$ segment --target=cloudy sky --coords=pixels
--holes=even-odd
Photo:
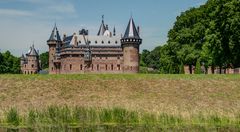
[[[109,25],[110,31],[115,25],[118,35],[123,34],[131,14],[135,20],[135,24],[140,26],[141,30],[140,34],[143,39],[143,43],[140,50],[145,49],[151,50],[156,46],[164,44],[167,39],[167,33],[172,27],[177,16],[182,12],[192,7],[197,7],[205,3],[207,0],[0,0],[0,53],[9,50],[15,55],[19,56],[23,53],[27,52],[30,45],[34,44],[36,48],[43,52],[47,51],[48,47],[46,41],[49,37],[55,22],[56,22],[61,35],[65,33],[69,35],[79,31],[82,28],[87,28],[91,35],[96,35],[101,22],[101,16],[104,15],[105,23]]]

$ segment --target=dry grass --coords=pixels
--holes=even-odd
[[[240,75],[145,75],[139,74],[137,75],[36,75],[32,76],[22,75],[0,75],[0,111],[2,112],[6,109],[12,107],[16,107],[22,112],[26,111],[30,108],[36,108],[40,109],[50,105],[61,105],[91,107],[111,108],[116,107],[124,108],[128,110],[140,111],[144,111],[152,113],[164,113],[188,117],[192,115],[200,113],[205,114],[217,114],[231,117],[240,113]]]

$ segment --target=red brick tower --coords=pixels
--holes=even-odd
[[[131,17],[128,24],[127,28],[123,37],[121,40],[121,44],[123,49],[123,61],[124,59],[123,68],[123,72],[126,73],[138,73],[139,71],[139,46],[142,42],[142,40],[139,35],[139,31],[136,29],[133,18]]]

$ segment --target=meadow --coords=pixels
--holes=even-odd
[[[0,129],[16,129],[20,128],[29,131],[47,131],[61,130],[82,131],[112,131],[114,130],[123,131],[129,130],[132,131],[176,130],[177,131],[181,130],[220,131],[230,130],[231,131],[240,130],[240,75],[168,75],[146,74],[117,74],[119,75],[108,74],[94,75],[96,74],[78,75],[7,75],[0,75]]]

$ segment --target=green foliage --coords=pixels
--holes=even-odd
[[[9,125],[18,126],[20,123],[20,116],[16,108],[11,108],[8,112],[7,110],[6,117],[6,121]]]
[[[9,52],[11,51],[7,51],[4,53],[0,53],[0,74],[2,73],[6,73],[19,74],[20,72],[20,58],[18,58],[14,56]]]
[[[182,61],[181,64],[179,67],[179,74],[185,74],[184,67],[184,65]]]
[[[197,74],[201,74],[202,73],[201,70],[201,66],[200,59],[198,59],[196,63],[196,65],[194,73]]]
[[[49,106],[48,108],[40,110],[34,109],[29,110],[28,116],[20,116],[17,110],[14,108],[9,109],[6,113],[7,118],[6,122],[8,123],[6,127],[11,128],[24,128],[28,127],[32,131],[54,131],[66,131],[78,129],[83,131],[90,130],[88,131],[107,130],[122,130],[127,130],[131,127],[131,130],[142,131],[149,131],[172,130],[170,131],[179,130],[203,130],[201,129],[214,131],[217,130],[232,130],[239,131],[239,121],[238,116],[232,117],[228,117],[222,116],[215,114],[204,115],[200,113],[198,114],[190,115],[190,117],[185,117],[176,115],[172,115],[164,113],[154,114],[144,112],[130,111],[125,109],[119,108],[92,108],[76,107],[71,108],[67,106]],[[5,122],[1,122],[0,125],[1,127]]]
[[[203,62],[205,66],[219,67],[220,69],[224,68],[233,67],[240,67],[240,21],[240,0],[208,0],[205,4],[197,8],[192,8],[182,13],[177,18],[172,29],[168,33],[168,40],[166,45],[158,47],[152,51],[147,55],[146,66],[156,69],[161,70],[161,73],[181,73],[181,68],[178,67],[182,63],[185,65],[195,65],[199,59]]]
[[[41,67],[43,69],[44,69],[48,68],[49,64],[48,65],[49,61],[49,52],[45,52],[41,54],[40,53]]]

